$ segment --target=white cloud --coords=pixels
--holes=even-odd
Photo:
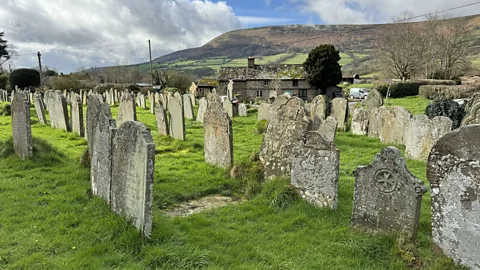
[[[36,51],[42,51],[42,64],[52,66],[64,72],[74,71],[78,68],[85,67],[118,64],[130,64],[146,61],[148,57],[148,39],[152,39],[152,51],[155,56],[178,50],[202,45],[217,36],[227,31],[241,27],[241,22],[235,15],[232,8],[222,1],[216,2],[209,0],[163,0],[159,1],[145,0],[62,0],[7,0],[0,7],[0,31],[4,31],[9,44],[14,45],[20,55],[14,63],[14,66],[36,67]]]
[[[242,24],[242,25],[246,26],[253,25],[266,25],[270,24],[287,23],[294,21],[294,19],[288,18],[284,18],[266,17],[246,16],[238,16],[238,18]]]
[[[321,21],[327,24],[348,24],[371,23],[381,23],[390,22],[392,18],[400,16],[402,12],[406,11],[415,15],[420,15],[451,8],[472,3],[472,0],[458,0],[454,1],[446,0],[424,0],[422,1],[414,0],[349,0],[290,0],[291,3],[296,4],[301,11],[305,13],[312,13],[317,15]],[[456,16],[471,15],[480,13],[480,4],[452,11],[450,13]]]

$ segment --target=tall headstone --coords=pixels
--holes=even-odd
[[[309,113],[310,113],[310,118],[312,121],[312,130],[317,130],[320,126],[323,121],[327,116],[327,97],[323,95],[317,95],[312,101]]]
[[[146,99],[144,94],[140,93],[139,93],[138,97],[139,103],[139,107],[143,108],[144,110],[146,107]]]
[[[346,121],[348,118],[348,100],[344,98],[336,98],[332,100],[331,116],[335,117],[338,123],[338,129],[344,131],[346,130]]]
[[[325,141],[330,142],[336,141],[335,140],[338,123],[335,117],[331,116],[329,116],[324,120],[322,121],[318,129],[316,130],[312,130],[317,132],[323,137]]]
[[[62,92],[58,90],[57,89],[54,93],[52,105],[52,109],[51,110],[49,106],[49,113],[52,127],[56,128],[57,129],[62,129],[66,131],[69,131],[68,111],[67,106],[66,99]]]
[[[362,108],[358,108],[353,111],[352,116],[351,133],[357,135],[361,135],[365,136],[368,135],[368,130],[370,115],[370,110],[369,110]]]
[[[244,117],[248,116],[247,108],[245,104],[243,103],[238,103],[238,114],[240,117]]]
[[[339,170],[339,164],[340,152],[335,146],[333,142],[325,140],[322,135],[317,132],[307,132],[296,143],[292,150],[291,184],[297,189],[301,197],[313,205],[335,209],[337,205],[337,197]]]
[[[355,183],[352,221],[352,226],[374,231],[395,232],[400,232],[406,235],[412,239],[416,238],[417,230],[419,222],[420,208],[422,196],[427,190],[423,182],[410,173],[406,166],[405,161],[398,149],[394,147],[387,147],[377,154],[373,162],[367,166],[358,167],[355,172]]]
[[[183,110],[184,110],[182,99],[182,97],[178,92],[169,99],[169,103],[168,112],[170,121],[169,124],[170,131],[169,133],[174,139],[181,140],[185,140],[185,129],[184,114]]]
[[[93,133],[94,123],[99,116],[99,112],[102,107],[102,110],[106,110],[104,105],[100,105],[103,104],[102,96],[99,94],[90,94],[86,97],[88,98],[86,112],[86,121],[85,138],[87,139],[88,143],[88,147],[90,156],[92,155],[91,151],[93,148],[92,141],[90,138]],[[110,115],[110,119],[111,117],[111,113],[107,114]]]
[[[118,127],[120,127],[124,122],[129,121],[136,121],[137,119],[136,112],[135,99],[134,95],[126,92],[124,92],[121,97],[120,104],[116,121]]]
[[[70,108],[71,110],[71,122],[72,132],[76,133],[80,136],[85,136],[84,129],[84,128],[83,106],[80,97],[76,93],[72,93],[71,96]]]
[[[183,97],[184,115],[184,118],[193,120],[194,118],[193,106],[191,100],[190,96],[187,94],[185,94],[181,97]]]
[[[203,121],[204,115],[208,105],[207,99],[205,98],[201,98],[199,101],[199,105],[197,114],[196,121],[199,122],[203,123]]]
[[[149,99],[150,103],[150,112],[153,114],[155,114],[155,99],[153,98],[151,98]]]
[[[229,80],[227,86],[227,93],[228,101],[234,100],[233,99],[233,87],[234,83],[233,80]]]
[[[157,102],[155,106],[155,114],[156,118],[157,130],[159,134],[164,136],[168,136],[169,130],[168,125],[168,121],[166,111],[164,107],[158,102]]]
[[[216,165],[223,168],[229,168],[233,163],[233,140],[232,123],[230,117],[224,112],[220,103],[213,103],[208,106],[204,116],[204,144],[205,162]]]
[[[193,81],[190,87],[189,86],[189,91],[190,97],[192,100],[192,105],[195,105],[195,98],[197,95],[197,86]]]
[[[286,176],[290,174],[291,167],[290,166],[291,159],[290,157],[294,143],[301,139],[307,130],[310,124],[310,120],[307,116],[303,101],[296,97],[291,97],[285,104],[280,107],[268,125],[265,134],[261,147],[259,156],[261,161],[265,168],[265,177],[269,179],[281,176]]]
[[[40,124],[46,125],[47,123],[45,115],[45,111],[44,106],[42,99],[42,97],[40,93],[35,93],[34,96],[34,104],[38,120]]]
[[[18,91],[16,91],[13,98],[11,106],[12,116],[12,128],[13,146],[15,154],[21,158],[21,159],[25,159],[33,155],[32,136],[31,132],[30,113],[30,104],[26,98]]]
[[[134,121],[127,121],[114,132],[114,136],[112,140],[112,174],[111,205],[113,211],[130,219],[135,227],[142,232],[145,237],[150,237],[152,226],[152,208],[153,196],[155,149],[155,145],[149,130],[142,123]]]
[[[373,108],[377,108],[382,106],[383,104],[383,97],[379,91],[375,89],[372,89],[368,94],[367,99],[366,97],[365,103],[366,107],[370,109]]]
[[[458,263],[472,269],[480,269],[480,159],[480,125],[468,125],[451,132],[439,139],[432,149],[428,158],[427,169],[427,178],[430,184],[432,207],[432,237],[437,249]]]

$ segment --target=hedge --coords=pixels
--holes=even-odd
[[[452,80],[418,80],[420,81],[415,81],[395,82],[390,85],[390,98],[399,98],[409,96],[414,96],[419,95],[419,90],[420,86],[427,85],[456,85],[457,83]],[[379,84],[374,87],[385,97],[386,97],[389,85],[390,84]]]
[[[425,115],[426,115],[431,119],[437,116],[444,116],[449,117],[452,121],[452,129],[455,129],[459,127],[463,118],[465,117],[465,102],[463,105],[459,105],[457,102],[450,100],[446,100],[444,101],[436,101],[428,105],[425,111]]]
[[[32,86],[39,86],[40,84],[40,74],[37,70],[33,69],[29,69],[21,68],[22,69],[17,69],[13,71],[10,75],[10,87],[13,89],[17,86],[21,89]]]
[[[470,98],[474,94],[480,91],[480,85],[459,85],[455,86],[447,85],[426,85],[420,87],[419,94],[427,99],[436,100],[446,100],[453,99]]]

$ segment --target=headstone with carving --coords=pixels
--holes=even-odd
[[[233,163],[233,140],[232,123],[230,118],[223,110],[222,106],[218,103],[213,103],[208,106],[203,119],[204,127],[204,144],[205,162],[216,165],[223,168],[229,168]]]
[[[468,104],[469,108],[467,109],[467,113],[461,123],[461,127],[468,125],[480,124],[480,98],[476,98]]]
[[[21,159],[25,159],[33,155],[33,150],[31,129],[30,116],[30,104],[23,94],[18,91],[16,91],[13,98],[11,106],[12,116],[12,127],[13,147],[15,154],[21,158]]]

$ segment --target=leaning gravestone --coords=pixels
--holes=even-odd
[[[298,191],[301,197],[310,203],[317,206],[324,207],[330,207],[336,210],[337,202],[337,197],[339,170],[339,163],[340,151],[336,148],[334,143],[324,140],[323,136],[317,132],[307,132],[298,140],[293,148],[291,166],[291,183]]]
[[[113,211],[130,219],[136,228],[140,230],[145,237],[150,237],[152,226],[152,210],[155,151],[155,145],[149,130],[142,123],[134,121],[127,121],[120,126],[115,132],[112,141],[112,174],[111,203]]]
[[[88,95],[87,120],[88,147],[91,160],[90,169],[90,176],[92,193],[97,196],[104,199],[109,204],[111,200],[111,176],[112,172],[111,168],[112,154],[112,141],[113,132],[116,126],[115,121],[112,117],[109,104],[100,101],[101,97],[96,95]]]
[[[157,128],[159,134],[164,136],[168,136],[168,130],[169,132],[168,125],[168,121],[166,113],[166,111],[162,105],[158,102],[156,102],[155,108],[155,112]]]
[[[365,136],[368,134],[368,130],[370,115],[370,110],[369,110],[362,108],[358,108],[353,111],[352,116],[351,133],[357,135],[361,135]]]
[[[193,120],[194,118],[193,106],[189,94],[185,94],[181,97],[183,97],[184,115],[184,118]]]
[[[337,98],[333,99],[332,104],[331,115],[335,117],[338,123],[338,129],[344,131],[346,130],[346,121],[348,118],[348,100],[344,98]]]
[[[169,102],[168,112],[170,121],[169,124],[170,131],[169,133],[174,139],[181,140],[185,140],[185,127],[182,97],[178,92],[174,96],[170,97]]]
[[[312,130],[317,130],[323,121],[327,116],[327,97],[323,95],[318,95],[312,101],[309,113],[310,113],[310,118],[312,121]]]
[[[39,123],[46,125],[47,123],[45,115],[45,111],[44,106],[42,101],[42,97],[40,93],[35,93],[34,96],[34,103],[35,109]]]
[[[241,117],[246,117],[248,115],[247,110],[247,108],[245,104],[243,103],[238,103],[238,115]]]
[[[204,146],[205,162],[216,165],[223,168],[229,168],[233,163],[233,140],[232,123],[230,118],[224,111],[222,107],[219,103],[211,103],[208,107],[205,113],[203,122],[204,124]]]
[[[448,117],[440,116],[435,117],[432,119],[425,115],[414,115],[410,123],[405,131],[405,143],[406,149],[405,153],[406,157],[418,160],[427,160],[429,153],[433,146],[437,141],[451,130],[452,122]]]
[[[314,130],[321,134],[322,137],[328,142],[332,142],[335,140],[338,123],[334,116],[329,116],[324,120],[322,121],[318,130]]]
[[[134,95],[126,92],[124,92],[121,97],[120,104],[116,121],[117,125],[120,126],[125,122],[128,121],[136,121],[137,119],[136,112],[135,99]]]
[[[71,98],[70,107],[71,105],[71,122],[72,132],[76,132],[78,134],[83,137],[85,135],[84,132],[84,125],[83,110],[83,106],[80,98],[76,93],[72,93]]]
[[[467,112],[466,117],[462,120],[461,125],[461,127],[469,125],[480,124],[480,100],[475,100],[471,102],[472,103],[467,105],[471,106],[467,109]]]
[[[409,172],[400,151],[394,147],[388,147],[383,149],[381,153],[377,154],[372,164],[363,167],[358,167],[355,172],[355,183],[353,209],[352,219],[351,222],[353,226],[369,230],[391,232],[400,232],[415,240],[419,221],[420,209],[422,196],[427,190],[423,182]]]
[[[205,98],[201,98],[199,101],[199,105],[197,114],[196,121],[199,122],[203,123],[203,120],[205,112],[207,108],[208,104],[207,100]]]
[[[18,91],[16,91],[13,98],[11,106],[12,116],[12,128],[13,146],[15,154],[21,158],[21,159],[25,159],[33,155],[32,136],[31,132],[30,113],[30,104],[23,94]]]
[[[259,156],[261,161],[265,168],[265,177],[269,179],[281,176],[285,176],[290,174],[290,165],[291,159],[290,157],[294,143],[301,139],[303,135],[307,132],[310,122],[306,114],[303,101],[296,97],[292,97],[283,105],[279,108],[269,123],[267,127],[261,147]]]
[[[372,89],[368,94],[367,99],[366,97],[365,103],[366,107],[370,109],[373,108],[377,108],[382,106],[383,104],[383,98],[381,94],[378,90],[374,89]]]
[[[258,108],[258,121],[265,120],[269,121],[271,119],[270,110],[270,109],[272,105],[267,103],[261,103]]]
[[[432,237],[437,249],[458,263],[472,269],[480,269],[480,254],[479,250],[480,236],[480,142],[479,138],[480,130],[480,125],[468,125],[447,134],[437,141],[432,149],[428,158],[427,169],[427,178],[430,184],[432,205]]]

